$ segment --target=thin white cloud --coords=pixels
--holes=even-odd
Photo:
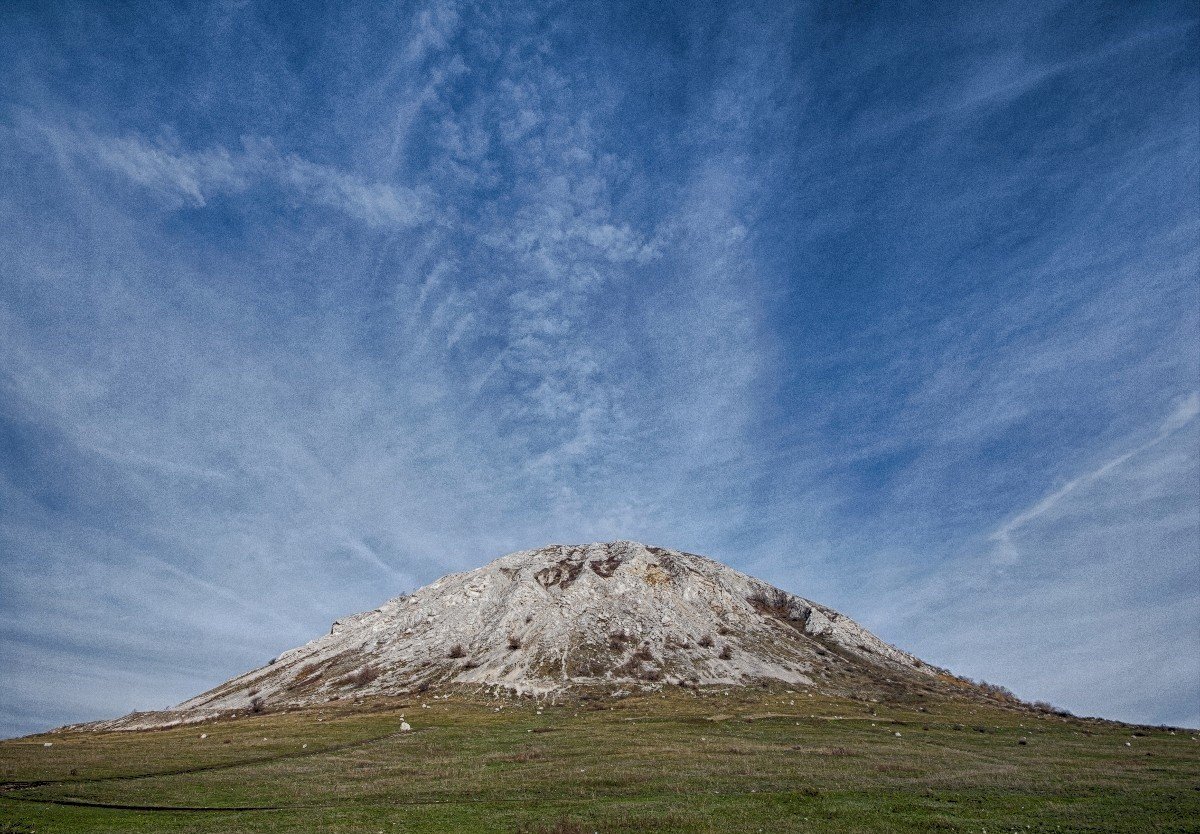
[[[1192,393],[1179,404],[1162,424],[1152,438],[1107,461],[1090,471],[1073,478],[1006,522],[990,534],[989,539],[996,546],[995,557],[998,563],[1010,564],[1014,563],[1021,557],[1013,537],[1019,530],[1040,517],[1054,510],[1062,501],[1082,487],[1092,484],[1132,459],[1155,446],[1192,421],[1200,412],[1200,394]]]
[[[281,154],[270,141],[248,138],[238,150],[219,147],[196,150],[182,149],[164,140],[153,141],[138,135],[110,136],[38,123],[26,124],[25,135],[39,137],[66,162],[83,162],[116,175],[157,195],[171,205],[205,206],[215,195],[241,193],[261,184],[276,185],[296,200],[333,209],[373,227],[410,227],[431,219],[426,200],[413,189],[390,183],[373,182],[334,167],[311,162],[295,154]]]
[[[123,176],[139,186],[201,206],[215,193],[243,190],[247,185],[247,166],[224,149],[209,150],[191,153],[170,151],[161,145],[153,145],[135,137],[126,137],[66,136],[59,134],[54,142],[59,148]]]
[[[291,154],[279,160],[279,180],[304,199],[337,209],[372,226],[412,226],[428,218],[428,214],[421,199],[411,190],[380,183],[369,183],[326,166],[316,165]]]

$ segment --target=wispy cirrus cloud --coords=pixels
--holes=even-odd
[[[1191,715],[1195,681],[1139,646],[1183,632],[1197,606],[1182,593],[1192,552],[1195,418],[1161,434],[1165,415],[1196,392],[1195,64],[1185,44],[1195,16],[1163,5],[1105,12],[1050,2],[1035,10],[968,4],[937,20],[879,9],[833,18],[812,6],[645,9],[422,3],[412,7],[347,4],[280,16],[254,4],[131,15],[22,16],[0,31],[0,54],[17,82],[0,108],[0,562],[0,664],[20,685],[3,718],[9,731],[177,700],[324,630],[330,619],[509,550],[550,542],[635,537],[711,554],[859,617],[920,655],[1074,708],[1167,721]],[[99,669],[92,699],[53,696],[79,667]],[[994,559],[1000,539],[1020,549],[1017,562]],[[79,612],[103,627],[80,633]]]
[[[1200,412],[1200,394],[1193,393],[1186,397],[1164,422],[1153,437],[1105,462],[1094,469],[1071,479],[1030,507],[1017,514],[989,535],[989,541],[995,545],[996,551],[994,558],[1003,563],[1012,564],[1021,557],[1014,539],[1021,529],[1057,510],[1061,504],[1079,490],[1087,488],[1138,456],[1143,454],[1192,422]]]
[[[273,186],[281,189],[293,199],[339,211],[372,227],[410,227],[430,220],[429,199],[411,188],[367,180],[331,166],[314,163],[295,154],[280,153],[270,141],[247,137],[239,148],[217,147],[190,151],[164,139],[153,141],[139,135],[107,136],[83,130],[51,126],[23,119],[16,133],[20,137],[45,143],[64,162],[87,165],[118,177],[152,193],[169,206],[205,206],[214,196],[239,194],[255,187]]]

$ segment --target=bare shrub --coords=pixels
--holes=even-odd
[[[708,634],[705,634],[697,641],[699,646],[706,648],[710,648],[714,646],[714,640],[712,636]]]
[[[584,677],[599,677],[607,670],[609,665],[605,659],[591,654],[578,653],[568,657],[567,664],[568,675]]]
[[[1042,713],[1054,715],[1062,717],[1071,717],[1072,713],[1068,710],[1056,706],[1046,701],[1036,701],[1029,704],[1034,710]]]
[[[255,695],[257,696],[252,697],[250,701],[250,711],[253,713],[262,713],[265,708],[263,697]]]
[[[628,677],[638,679],[646,679],[647,669],[644,665],[644,662],[634,657],[631,657],[622,664],[612,670],[617,677]]]
[[[728,645],[724,645],[719,655],[720,659],[726,660],[730,660],[732,658],[733,654],[732,648]]]
[[[344,677],[341,681],[344,685],[363,686],[370,683],[379,677],[380,672],[379,669],[369,664],[362,667],[358,670]]]
[[[632,656],[635,660],[645,662],[652,661],[655,659],[653,654],[648,645],[642,645],[634,652]]]
[[[988,696],[999,700],[1010,701],[1017,701],[1018,699],[1012,691],[1002,685],[994,684],[982,680],[976,685]]]
[[[610,650],[616,652],[624,650],[631,638],[623,632],[614,632],[609,634],[608,639],[608,643]]]
[[[456,644],[450,648],[448,657],[455,659],[466,657],[466,652],[464,648],[461,644]]]
[[[512,651],[520,649],[522,645],[521,639],[518,636],[510,635],[507,641],[507,646],[508,650]]]
[[[761,613],[784,619],[790,618],[791,607],[789,594],[777,588],[760,589],[746,599],[755,609]]]

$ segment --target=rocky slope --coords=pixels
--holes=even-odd
[[[884,642],[847,617],[814,602],[789,594],[706,557],[625,541],[573,546],[558,545],[510,554],[474,571],[449,575],[413,593],[393,599],[376,609],[337,620],[329,633],[179,705],[174,716],[161,715],[135,723],[170,723],[238,711],[300,706],[341,698],[404,693],[452,685],[503,688],[514,692],[544,695],[566,689],[675,685],[736,685],[775,680],[791,685],[811,685],[851,692],[878,685],[926,687],[945,677],[940,670]]]

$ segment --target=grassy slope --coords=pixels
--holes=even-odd
[[[187,729],[151,732],[55,734],[0,743],[0,773],[9,785],[0,795],[0,831],[189,831],[666,831],[693,832],[766,831],[1200,831],[1200,743],[1196,734],[1048,717],[955,700],[927,700],[926,706],[867,704],[782,691],[696,695],[682,692],[545,708],[539,716],[533,703],[454,696],[447,700],[379,703],[370,712],[345,706],[305,712],[254,716]],[[32,800],[132,806],[263,809],[236,811],[134,810],[36,802]],[[397,733],[401,713],[416,727],[413,733]]]

